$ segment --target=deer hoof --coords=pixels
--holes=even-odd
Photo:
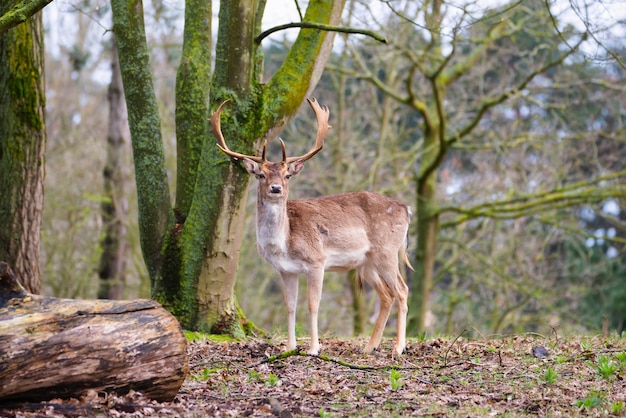
[[[308,355],[312,355],[315,356],[319,355],[320,348],[319,346],[317,347],[311,347],[307,352]]]
[[[405,346],[396,346],[394,349],[394,356],[401,356],[403,354]]]

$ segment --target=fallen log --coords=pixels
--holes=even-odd
[[[0,261],[0,401],[44,401],[57,398],[79,398],[89,392],[113,392],[124,394],[132,389],[158,401],[171,401],[177,393],[188,372],[187,343],[182,330],[176,319],[159,304],[150,300],[135,300],[127,301],[62,299],[29,294],[19,283],[7,264]]]

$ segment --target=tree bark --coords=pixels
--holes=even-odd
[[[363,334],[367,321],[367,309],[363,285],[357,278],[355,270],[350,270],[346,275],[348,280],[352,297],[353,319],[353,336],[359,336]]]
[[[90,390],[115,392],[122,394],[134,389],[157,401],[171,401],[177,393],[188,372],[188,362],[185,337],[177,320],[156,302],[148,300],[118,301],[60,299],[33,295],[24,290],[6,263],[0,263],[0,401],[43,401],[55,398],[80,397]]]
[[[47,5],[53,1],[51,0],[37,0],[33,1],[29,0],[22,0],[13,2],[9,1],[5,1],[5,6],[0,11],[0,34],[2,34],[14,27],[26,22],[31,16],[33,16],[39,12]]]
[[[107,138],[107,158],[103,173],[106,200],[101,205],[102,217],[104,228],[104,235],[101,241],[102,253],[100,257],[99,275],[100,285],[98,292],[98,299],[123,299],[124,277],[128,249],[127,230],[126,225],[128,208],[126,184],[126,178],[124,174],[122,158],[125,143],[128,136],[128,121],[115,37],[113,37],[113,44],[111,54],[111,64],[112,76],[108,91],[109,113],[109,126]]]
[[[153,285],[161,274],[162,252],[167,232],[174,222],[167,172],[165,165],[165,155],[161,132],[161,122],[152,77],[143,16],[143,5],[141,0],[113,0],[111,3],[113,15],[113,30],[116,37],[130,129],[136,178],[140,240],[143,256]]]
[[[32,293],[39,293],[41,285],[39,263],[43,202],[43,188],[45,173],[44,155],[46,138],[45,127],[45,96],[42,19],[39,12],[26,22],[0,35],[0,122],[0,194],[0,260],[8,260],[23,279],[25,287]],[[9,5],[3,4],[0,8],[0,14],[4,13]]]

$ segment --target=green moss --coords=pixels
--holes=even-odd
[[[44,125],[42,108],[45,104],[43,97],[40,97],[40,86],[42,86],[42,74],[37,66],[35,54],[35,41],[32,35],[32,25],[22,24],[13,29],[13,43],[12,52],[9,59],[10,73],[10,80],[8,86],[11,98],[17,111],[15,116],[19,120],[18,126],[26,126],[35,131],[42,130]]]
[[[177,148],[177,177],[176,208],[186,217],[189,211],[194,195],[198,165],[201,155],[203,143],[209,135],[209,91],[211,76],[211,3],[203,0],[191,0],[186,3],[184,41],[181,62],[178,70],[176,82],[176,126]]]
[[[265,87],[264,92],[265,113],[263,119],[263,128],[264,132],[275,126],[286,116],[291,116],[296,113],[309,88],[316,60],[320,53],[326,33],[317,29],[302,29],[281,67]],[[317,1],[308,5],[304,21],[328,24],[332,10],[332,1]]]
[[[153,85],[144,27],[141,3],[136,0],[129,1],[115,0],[112,3],[114,30],[117,39],[121,70],[128,110],[136,177],[141,248],[153,284],[160,275],[161,253],[168,227],[174,223],[171,208],[170,196],[161,131],[160,117]]]
[[[185,330],[184,334],[188,342],[201,341],[226,342],[234,342],[238,341],[238,339],[226,334],[214,334],[202,332]]]

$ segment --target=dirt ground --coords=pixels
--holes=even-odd
[[[330,417],[447,416],[470,417],[505,416],[510,417],[533,416],[567,417],[578,416],[626,416],[626,337],[583,337],[565,338],[527,334],[484,340],[469,340],[462,338],[440,338],[423,341],[411,340],[404,355],[396,359],[391,354],[392,341],[387,339],[376,353],[368,355],[360,353],[366,341],[361,339],[322,339],[322,354],[318,357],[308,356],[298,349],[281,356],[281,343],[262,340],[232,343],[197,340],[189,344],[190,373],[173,402],[157,403],[134,392],[123,396],[95,394],[79,400],[54,400],[44,403],[0,406],[0,417],[206,417],[285,417],[308,416]],[[307,341],[303,339],[301,349],[306,349]]]

